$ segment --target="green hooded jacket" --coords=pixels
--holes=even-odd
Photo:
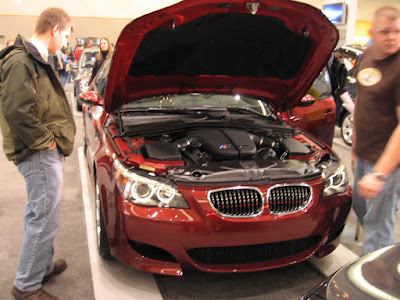
[[[48,63],[43,59],[36,48],[29,42],[19,35],[14,45],[6,48],[0,52],[0,124],[3,136],[3,146],[6,157],[17,165],[36,151],[50,148],[55,141],[60,151],[66,156],[70,155],[73,149],[74,138],[76,130],[71,110],[63,88],[58,76]]]

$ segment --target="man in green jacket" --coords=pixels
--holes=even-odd
[[[3,136],[3,148],[8,159],[14,162],[25,179],[28,198],[24,216],[24,234],[14,286],[11,292],[16,299],[58,299],[45,291],[42,287],[50,278],[63,272],[68,265],[63,259],[53,262],[53,242],[58,229],[62,182],[62,167],[63,157],[71,154],[76,130],[72,114],[65,94],[58,76],[53,70],[47,60],[49,53],[54,53],[67,45],[67,39],[71,32],[71,20],[67,13],[59,8],[48,8],[42,12],[37,21],[34,35],[28,41],[18,35],[14,45],[6,48],[0,54],[0,124]]]

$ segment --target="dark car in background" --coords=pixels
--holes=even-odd
[[[344,45],[334,50],[335,57],[342,63],[345,65],[347,72],[347,77],[346,84],[344,90],[347,90],[354,102],[357,94],[355,84],[356,80],[354,74],[356,67],[357,63],[365,48],[365,46],[359,45]],[[352,145],[353,121],[353,117],[352,113],[347,110],[343,105],[343,101],[336,94],[335,98],[336,106],[337,124],[340,128],[342,137],[344,141],[347,145]]]
[[[346,265],[327,278],[304,295],[300,300],[323,300],[346,299],[356,299],[371,300],[380,299],[391,300],[400,299],[400,243],[374,251]]]
[[[345,64],[346,68],[348,71],[352,69],[356,66],[358,60],[362,54],[366,47],[366,46],[355,44],[347,44],[342,46],[335,49],[334,52],[335,57],[337,58]]]
[[[223,273],[249,272],[280,267],[303,261],[313,255],[324,256],[336,249],[351,206],[351,191],[344,165],[331,147],[312,134],[291,125],[291,110],[299,105],[326,64],[338,40],[338,31],[317,8],[298,2],[272,0],[267,3],[233,0],[228,3],[222,0],[207,1],[187,0],[136,19],[126,26],[119,37],[113,57],[105,61],[88,92],[78,95],[84,101],[83,114],[85,137],[85,153],[95,196],[98,249],[103,259],[112,257],[137,269],[160,274],[182,276],[184,268]],[[318,94],[311,94],[303,110],[317,102]],[[287,113],[287,123],[280,116]],[[322,117],[318,111],[314,118]]]

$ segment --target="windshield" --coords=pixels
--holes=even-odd
[[[251,129],[256,130],[268,128],[269,130],[284,131],[286,132],[287,128],[283,126],[280,120],[264,100],[248,96],[206,93],[187,93],[147,98],[132,102],[122,106],[119,111],[119,116],[121,124],[121,135],[128,135],[132,136],[145,133],[147,137],[159,134],[166,131],[173,132],[198,128],[214,128],[217,126],[234,129]]]
[[[194,108],[211,109],[216,108],[241,109],[250,111],[265,116],[270,116],[272,113],[272,109],[263,101],[259,99],[240,95],[209,94],[197,93],[193,93],[189,94],[172,95],[149,98],[147,98],[124,105],[123,110],[137,109],[141,108],[168,109],[187,109]]]

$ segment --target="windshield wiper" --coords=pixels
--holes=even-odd
[[[223,107],[179,107],[177,108],[143,108],[129,109],[125,109],[121,111],[124,115],[130,115],[133,113],[139,113],[143,116],[143,113],[149,113],[169,115],[178,115],[193,116],[197,118],[202,118],[209,117],[217,119],[221,119],[230,114],[227,108]]]

